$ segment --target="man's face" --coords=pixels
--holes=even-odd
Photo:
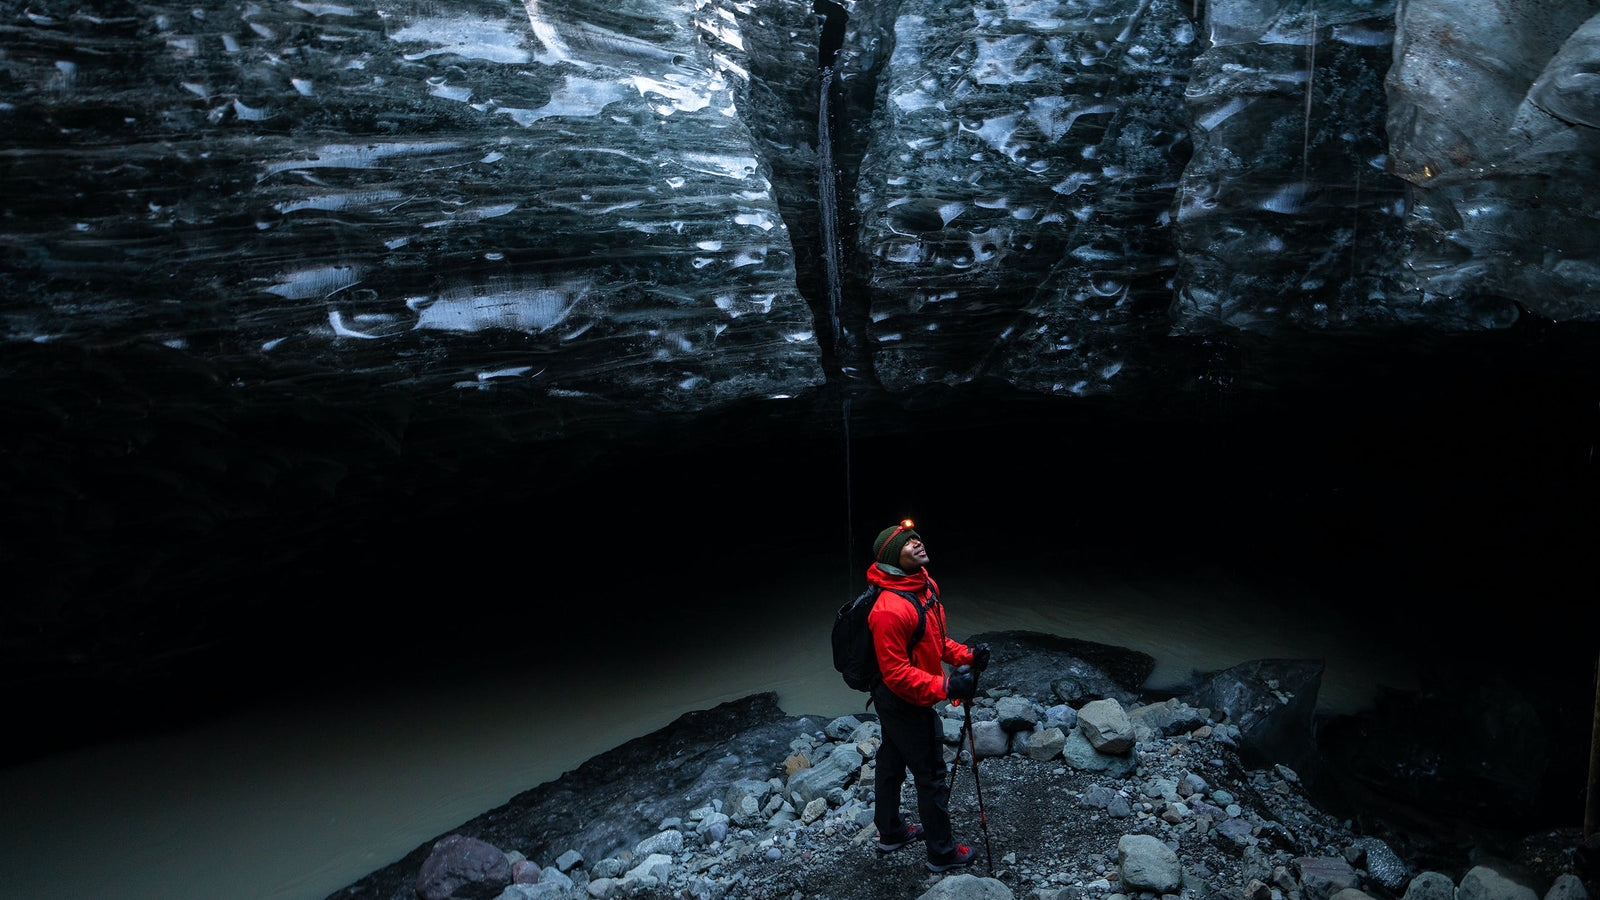
[[[905,543],[900,552],[898,567],[907,571],[912,571],[920,568],[930,561],[924,544],[920,539],[912,538]]]

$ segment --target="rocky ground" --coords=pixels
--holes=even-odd
[[[955,764],[951,811],[958,839],[979,851],[970,869],[939,875],[928,873],[920,844],[881,854],[872,820],[878,726],[873,716],[785,717],[767,694],[691,715],[527,793],[346,889],[337,898],[535,900],[707,898],[1020,898],[1066,900],[1586,900],[1595,885],[1576,831],[1536,834],[1509,858],[1478,854],[1435,872],[1315,806],[1299,773],[1284,764],[1249,765],[1265,732],[1284,737],[1283,711],[1298,708],[1282,676],[1304,671],[1292,662],[1219,675],[1187,697],[1142,703],[1127,682],[1142,677],[1140,656],[1030,636],[996,635],[996,669],[1011,662],[1011,679],[997,677],[971,709],[977,764],[955,748],[967,710],[941,703],[949,760]],[[908,783],[901,806],[914,814],[915,801]],[[1223,698],[1217,708],[1191,705],[1198,698]]]

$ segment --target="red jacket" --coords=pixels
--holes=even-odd
[[[883,588],[868,617],[880,671],[886,686],[901,699],[918,706],[929,706],[948,697],[947,677],[941,664],[966,665],[972,662],[972,650],[948,637],[944,608],[935,598],[936,584],[924,568],[907,575],[891,575],[874,563],[867,572],[868,582]],[[902,590],[917,596],[927,609],[925,632],[907,656],[907,647],[918,621],[918,612],[911,602],[892,590]]]

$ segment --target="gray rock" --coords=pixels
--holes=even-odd
[[[556,867],[563,872],[570,872],[574,867],[582,865],[584,861],[582,854],[575,850],[570,849],[560,855],[556,860]]]
[[[798,794],[803,805],[821,797],[825,797],[832,790],[841,789],[852,781],[859,772],[864,762],[862,754],[851,745],[837,745],[827,758],[808,768],[800,769],[789,778],[786,788],[786,793]]]
[[[1165,843],[1150,835],[1136,834],[1120,837],[1117,847],[1117,862],[1123,887],[1165,893],[1178,891],[1182,884],[1182,872],[1176,853]]]
[[[972,731],[978,759],[1002,756],[1006,754],[1010,748],[1010,737],[1003,729],[998,721],[974,721]]]
[[[684,834],[680,831],[673,829],[658,833],[639,842],[634,848],[635,857],[643,857],[655,854],[671,854],[681,851],[684,846]]]
[[[1014,900],[1014,895],[1004,883],[994,878],[985,878],[964,872],[944,877],[927,891],[918,897],[918,900]]]
[[[1107,754],[1119,754],[1132,749],[1135,741],[1132,723],[1117,700],[1109,698],[1088,703],[1079,710],[1078,730],[1097,751]]]
[[[1356,872],[1342,857],[1299,857],[1294,860],[1299,879],[1307,900],[1328,900],[1341,890],[1359,887],[1359,879]]]
[[[514,884],[507,887],[503,892],[499,894],[497,900],[568,900],[572,895],[572,886],[564,887],[552,883],[542,882],[537,884]]]
[[[1516,882],[1487,866],[1479,865],[1472,868],[1464,875],[1456,892],[1456,900],[1539,900],[1537,893],[1531,888]]]
[[[1569,873],[1564,873],[1556,878],[1545,895],[1544,900],[1589,900],[1589,894],[1581,879]]]
[[[1224,819],[1216,824],[1217,833],[1241,846],[1249,844],[1252,840],[1255,829],[1252,823],[1242,818],[1230,817]]]
[[[809,825],[821,818],[827,813],[829,806],[825,798],[819,797],[810,801],[801,813],[800,820],[803,824]]]
[[[1080,801],[1084,806],[1092,808],[1105,809],[1117,793],[1105,785],[1095,784],[1081,795]]]
[[[1107,803],[1106,810],[1109,817],[1116,819],[1129,818],[1132,814],[1132,808],[1131,801],[1117,793]]]
[[[1455,884],[1449,876],[1434,871],[1424,871],[1411,879],[1401,900],[1455,900]]]
[[[1189,706],[1175,697],[1162,702],[1137,707],[1127,711],[1128,718],[1137,726],[1142,725],[1149,728],[1153,733],[1164,736],[1186,733],[1205,725],[1208,721],[1202,711]]]
[[[1047,728],[1027,735],[1022,753],[1030,759],[1041,762],[1053,759],[1060,754],[1065,745],[1066,737],[1061,728]]]
[[[1320,660],[1265,659],[1247,662],[1208,676],[1199,688],[1182,698],[1191,706],[1211,708],[1225,713],[1229,723],[1240,729],[1239,746],[1241,759],[1251,766],[1263,767],[1281,763],[1303,770],[1317,756],[1312,734],[1312,722],[1325,663]]]
[[[653,878],[659,882],[665,882],[669,877],[672,867],[672,857],[666,854],[652,853],[645,857],[643,861],[627,872],[623,879],[624,882],[637,882],[647,878]]]
[[[613,857],[602,860],[595,864],[592,870],[592,875],[596,878],[618,878],[627,871],[628,864],[621,859]]]
[[[723,813],[712,813],[701,820],[696,829],[697,833],[709,842],[717,842],[723,840],[727,834],[731,817]]]
[[[855,715],[848,715],[832,719],[823,730],[826,736],[835,741],[843,741],[851,738],[856,729],[860,728],[863,723]]]
[[[512,863],[513,882],[519,884],[535,884],[540,881],[542,870],[537,864],[529,860],[523,859]]]
[[[1329,900],[1375,900],[1371,896],[1360,890],[1355,888],[1346,888],[1336,892]]]
[[[538,884],[514,884],[505,889],[499,896],[499,900],[566,900],[573,895],[576,888],[573,880],[557,869],[547,869]]]
[[[1155,776],[1146,781],[1143,788],[1145,796],[1155,799],[1160,799],[1173,802],[1178,800],[1177,779],[1159,776]]]
[[[1014,733],[1032,730],[1041,720],[1031,701],[1020,697],[1003,697],[996,704],[997,718],[1001,727],[1006,731]]]
[[[588,894],[597,900],[610,900],[622,894],[625,889],[622,881],[612,878],[599,878],[591,881],[585,889]]]
[[[848,739],[849,742],[857,744],[876,740],[881,742],[882,729],[880,724],[875,721],[864,722],[851,733]]]
[[[574,879],[565,873],[557,871],[555,872],[546,872],[541,878],[540,884],[561,891],[572,889],[575,885]]]
[[[485,900],[496,897],[513,882],[512,867],[503,851],[479,839],[460,835],[449,835],[436,842],[418,872],[415,889],[421,900]]]
[[[1410,876],[1409,868],[1399,856],[1382,840],[1367,835],[1356,840],[1351,845],[1364,856],[1364,867],[1372,878],[1391,893],[1398,893],[1405,887]]]
[[[1068,703],[1074,707],[1091,700],[1113,697],[1125,703],[1136,702],[1138,690],[1154,669],[1155,659],[1148,654],[1119,647],[1028,631],[1004,631],[973,635],[969,641],[988,643],[993,653],[993,666],[984,676],[986,688],[1002,691],[1002,695],[1021,696],[1042,704]]]
[[[962,719],[943,717],[941,721],[941,725],[944,743],[951,745],[956,744],[961,738],[963,723]]]
[[[732,815],[737,815],[747,797],[754,799],[758,809],[772,791],[770,782],[753,778],[741,778],[731,783],[722,797],[724,811]]]
[[[1076,729],[1067,735],[1062,751],[1063,757],[1069,767],[1083,771],[1104,773],[1110,776],[1119,778],[1133,771],[1137,766],[1137,761],[1132,751],[1121,754],[1110,754],[1097,751],[1082,734],[1080,729]]]
[[[1057,704],[1046,709],[1044,723],[1046,727],[1056,727],[1065,732],[1070,730],[1076,725],[1078,716],[1077,710],[1065,704]]]

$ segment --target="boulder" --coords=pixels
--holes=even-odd
[[[1046,728],[1029,734],[1026,739],[1023,752],[1028,758],[1037,761],[1047,761],[1053,759],[1060,754],[1065,744],[1065,733],[1059,728]]]
[[[1359,879],[1355,870],[1341,857],[1298,857],[1294,861],[1306,900],[1327,900],[1342,890],[1359,887]]]
[[[1137,834],[1120,837],[1117,847],[1117,862],[1124,889],[1147,890],[1162,894],[1176,892],[1182,885],[1182,871],[1175,851],[1165,843],[1151,835]]]
[[[1044,723],[1045,727],[1057,727],[1064,731],[1070,730],[1076,725],[1078,716],[1077,710],[1063,703],[1049,707],[1045,710]]]
[[[1589,900],[1589,894],[1580,878],[1570,873],[1564,873],[1556,878],[1545,895],[1544,900]]]
[[[513,863],[512,868],[513,882],[519,884],[535,884],[540,881],[542,870],[536,863],[524,859]]]
[[[1433,871],[1425,871],[1411,879],[1401,900],[1455,900],[1455,884],[1447,875]]]
[[[975,722],[971,728],[978,758],[984,758],[1004,756],[1010,748],[1009,736],[998,721]]]
[[[419,870],[416,882],[416,893],[423,900],[488,900],[497,896],[514,881],[511,866],[503,851],[479,839],[457,834],[446,836],[437,842]]]
[[[559,884],[552,882],[542,881],[537,884],[513,884],[506,888],[496,900],[570,900],[574,884],[563,876],[563,883]]]
[[[723,796],[723,809],[736,824],[754,823],[760,816],[762,805],[772,788],[769,782],[750,778],[734,780]]]
[[[1403,860],[1384,841],[1369,836],[1358,838],[1351,846],[1358,851],[1364,860],[1364,866],[1372,879],[1380,884],[1389,892],[1398,894],[1405,886],[1409,877],[1409,869]]]
[[[843,741],[851,738],[852,734],[863,724],[855,715],[847,715],[831,720],[825,727],[824,732],[827,737],[835,741]]]
[[[659,882],[665,882],[669,877],[672,866],[672,856],[665,854],[653,853],[646,856],[643,861],[627,872],[623,878],[624,882],[632,882],[636,883],[647,878],[652,878]]]
[[[1165,736],[1190,732],[1208,723],[1205,711],[1189,706],[1176,698],[1170,698],[1160,703],[1144,705],[1127,711],[1128,718],[1137,726],[1145,726],[1155,734]]]
[[[1108,754],[1118,754],[1131,750],[1135,743],[1133,725],[1117,700],[1108,698],[1087,704],[1079,710],[1078,730],[1096,751]]]
[[[1063,757],[1069,767],[1083,771],[1105,773],[1111,777],[1121,777],[1133,771],[1138,764],[1131,751],[1119,754],[1102,753],[1094,748],[1083,735],[1080,730],[1076,729],[1067,735],[1062,751]]]
[[[1312,725],[1324,664],[1321,660],[1266,659],[1247,662],[1207,676],[1196,690],[1181,698],[1187,705],[1224,712],[1229,723],[1239,729],[1239,756],[1248,766],[1264,768],[1280,762],[1302,772],[1313,770],[1316,757]]]
[[[788,779],[786,791],[791,794],[797,794],[802,804],[807,804],[819,797],[825,797],[831,790],[843,788],[856,776],[864,762],[863,755],[852,745],[839,745],[827,758],[812,766],[798,770]]]
[[[1154,669],[1156,659],[1148,654],[1115,646],[1026,631],[1005,631],[978,634],[967,639],[972,643],[983,642],[990,646],[992,654],[991,668],[984,674],[984,687],[1047,704],[1067,703],[1075,707],[1089,701],[1110,697],[1128,704],[1136,703],[1137,692]]]
[[[1031,701],[1018,697],[1005,697],[996,702],[997,719],[1004,730],[1012,733],[1030,731],[1039,723],[1040,718]]]
[[[1464,875],[1456,891],[1455,900],[1539,900],[1538,894],[1533,889],[1518,883],[1487,866],[1479,865],[1472,868]]]
[[[1004,883],[996,879],[980,877],[969,873],[961,873],[945,877],[923,894],[917,900],[1014,900],[1014,894]]]
[[[722,840],[726,837],[730,822],[730,817],[724,813],[714,812],[702,819],[696,828],[696,833],[709,842],[717,842]]]
[[[669,854],[681,851],[684,846],[684,836],[682,832],[675,829],[668,829],[646,838],[635,845],[634,850],[635,857],[643,857],[655,854]]]

